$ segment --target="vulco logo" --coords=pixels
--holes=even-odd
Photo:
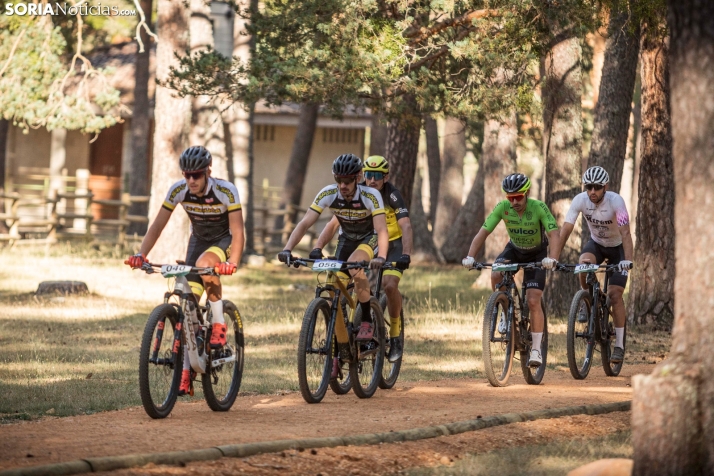
[[[78,15],[85,16],[136,16],[136,10],[120,10],[118,6],[104,6],[100,4],[92,5],[82,4],[78,6],[69,5],[65,3],[44,4],[30,3],[7,3],[5,6],[5,13],[7,16],[44,15],[67,15],[74,16]]]

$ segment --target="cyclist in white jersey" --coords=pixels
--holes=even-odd
[[[619,265],[619,270],[612,275],[608,287],[608,294],[612,306],[613,318],[615,323],[616,341],[611,361],[616,364],[624,360],[624,341],[625,311],[623,295],[633,257],[633,244],[629,226],[629,217],[624,200],[618,193],[608,191],[609,175],[602,167],[596,166],[588,168],[583,176],[583,183],[586,190],[575,197],[566,216],[561,231],[561,251],[572,231],[580,212],[585,217],[592,237],[583,247],[579,263],[601,263],[607,259],[610,264]],[[580,274],[581,287],[586,290],[585,274]],[[577,318],[582,322],[587,320],[587,315]]]

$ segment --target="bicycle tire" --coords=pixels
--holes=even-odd
[[[567,355],[570,372],[574,379],[581,380],[586,378],[591,368],[594,353],[595,341],[593,333],[592,316],[592,300],[588,290],[580,290],[574,295],[569,312],[567,332]],[[578,317],[584,305],[588,316],[588,321],[584,323],[578,322]]]
[[[541,383],[546,371],[548,346],[548,325],[546,312],[543,300],[541,299],[541,308],[543,312],[544,320],[544,326],[543,335],[541,343],[541,352],[542,362],[540,366],[534,369],[528,365],[528,361],[531,349],[531,345],[527,346],[525,351],[520,351],[520,359],[522,372],[526,381],[530,385],[538,385]],[[531,330],[531,322],[530,320],[527,330],[528,336],[530,336]]]
[[[385,311],[387,308],[387,300],[386,295],[382,295],[380,299],[380,306],[382,310],[385,324],[385,359],[383,363],[382,376],[378,385],[382,389],[390,389],[394,387],[398,378],[402,362],[403,355],[395,362],[389,362],[388,358],[390,346],[389,330],[391,326],[391,317],[387,319]],[[402,343],[402,349],[404,349],[404,312],[402,307],[399,318],[401,323],[399,338]]]
[[[244,363],[244,337],[242,320],[237,306],[228,300],[223,300],[224,317],[226,324],[226,345],[219,349],[211,349],[207,371],[201,377],[204,397],[209,407],[214,411],[228,411],[234,403],[240,389]],[[220,359],[235,356],[235,360],[213,367],[212,362]]]
[[[330,378],[330,388],[335,394],[342,395],[347,394],[352,388],[352,384],[349,372],[349,363],[343,361],[339,357],[339,353],[337,347],[336,337],[333,337],[333,351],[332,355],[333,359],[333,366],[334,364],[334,358],[337,357],[340,369],[336,378]]]
[[[328,387],[332,362],[330,358],[332,347],[327,335],[328,325],[331,318],[331,310],[327,301],[322,298],[314,298],[307,307],[304,315],[297,350],[299,388],[304,400],[308,403],[319,403],[324,397]]]
[[[172,353],[175,326],[178,319],[178,311],[173,305],[164,303],[156,307],[150,314],[145,327],[142,339],[139,366],[139,384],[141,400],[147,414],[154,419],[166,418],[171,412],[176,402],[181,378],[183,353],[183,346],[180,345],[174,361]],[[158,344],[158,357],[164,360],[165,364],[161,365],[150,362],[154,343]],[[163,335],[160,341],[156,338],[161,322],[163,329]]]
[[[618,376],[622,368],[624,361],[617,363],[613,363],[609,360],[615,345],[615,340],[614,319],[610,310],[610,302],[608,297],[606,303],[606,308],[601,310],[601,312],[607,312],[606,327],[606,340],[601,340],[600,344],[601,350],[601,360],[605,374],[610,377],[614,377]],[[627,325],[625,322],[623,344],[626,342],[627,329]]]
[[[490,296],[485,309],[482,330],[482,356],[486,375],[489,382],[493,387],[503,387],[507,385],[512,369],[515,350],[515,322],[511,322],[510,329],[510,335],[500,334],[497,328],[501,313],[508,315],[509,300],[505,292],[497,291]],[[495,339],[496,335],[501,341],[491,342],[492,329]]]
[[[373,340],[365,342],[355,342],[355,347],[375,346],[366,354],[360,353],[359,357],[350,363],[350,376],[354,393],[360,398],[369,398],[374,395],[378,387],[381,377],[384,358],[385,338],[385,332],[383,316],[379,303],[374,297],[370,297],[370,308],[372,316],[374,328]],[[361,305],[355,315],[355,328],[357,328],[361,322]]]

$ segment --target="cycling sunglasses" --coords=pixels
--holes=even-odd
[[[512,202],[516,202],[522,200],[525,196],[525,194],[512,194],[506,196],[507,199]]]
[[[585,187],[585,189],[589,191],[594,189],[595,191],[599,191],[603,189],[604,187],[603,185],[595,184],[586,184]]]
[[[385,173],[377,171],[367,171],[365,172],[364,173],[365,179],[376,180],[381,180],[385,177]]]
[[[206,171],[205,170],[190,172],[183,172],[183,174],[184,178],[188,180],[189,179],[198,180],[204,175]]]
[[[344,184],[348,185],[356,181],[356,176],[334,176],[336,183],[340,184]]]

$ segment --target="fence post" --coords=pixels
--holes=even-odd
[[[74,208],[77,212],[81,210],[84,214],[89,215],[91,214],[91,206],[90,204],[88,187],[89,183],[89,169],[77,169],[76,174],[76,182],[75,195],[84,195],[88,198],[75,198],[74,203]],[[84,230],[89,234],[90,232],[90,224],[88,219],[73,219],[73,229]]]

